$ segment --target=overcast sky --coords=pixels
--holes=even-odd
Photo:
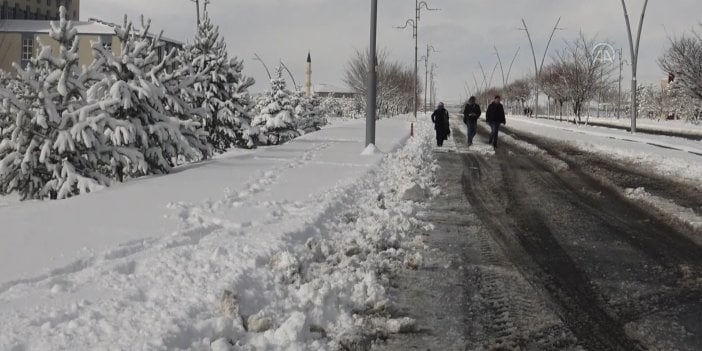
[[[493,45],[500,50],[504,61],[509,61],[517,48],[521,48],[511,78],[518,78],[533,72],[533,62],[525,33],[519,30],[522,17],[526,20],[535,42],[537,56],[541,56],[549,33],[558,17],[562,17],[561,25],[564,29],[556,34],[553,49],[558,50],[566,39],[573,39],[580,30],[625,48],[625,60],[630,58],[620,0],[429,0],[430,6],[441,8],[439,12],[423,12],[420,26],[420,57],[428,42],[441,52],[432,56],[439,67],[437,80],[440,98],[449,102],[464,96],[464,81],[474,86],[472,75],[481,76],[478,62],[482,62],[486,70],[491,71],[496,62]],[[303,81],[307,50],[311,51],[314,65],[314,82],[343,86],[343,73],[346,62],[356,49],[363,49],[368,45],[370,0],[213,0],[208,11],[227,41],[230,53],[245,60],[246,73],[257,79],[256,92],[267,87],[267,76],[259,63],[252,60],[253,54],[258,53],[271,67],[281,59],[291,68],[300,85]],[[668,43],[668,38],[697,28],[702,12],[702,0],[652,0],[649,5],[641,46],[640,81],[657,83],[664,74],[657,65],[657,60]],[[190,0],[83,0],[81,18],[97,17],[109,21],[120,21],[123,13],[136,18],[140,13],[152,19],[154,28],[162,28],[167,36],[187,41],[192,37],[195,27],[195,6]],[[414,0],[379,0],[379,47],[387,48],[393,58],[411,65],[414,56],[411,30],[393,29],[414,16]],[[643,0],[626,0],[633,20],[637,25]],[[501,80],[499,68],[494,79],[494,86]]]

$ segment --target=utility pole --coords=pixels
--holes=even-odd
[[[377,18],[378,0],[371,0],[370,42],[369,49],[369,64],[367,96],[366,127],[366,146],[376,143],[375,137],[376,137],[377,83]]]
[[[641,14],[636,41],[634,44],[630,21],[625,0],[621,0],[628,34],[631,54],[632,78],[631,86],[632,84],[631,119],[631,132],[632,134],[636,133],[637,113],[638,115],[637,106],[637,67],[641,35],[646,11],[648,3],[648,0],[645,1]]]
[[[540,77],[547,54],[551,43],[556,31],[563,29],[558,27],[562,18],[559,17],[552,31],[549,39],[546,46],[541,62],[540,67],[537,63],[537,60],[532,39],[526,23],[524,19],[522,19],[523,28],[519,29],[526,32],[530,45],[533,57],[535,72],[535,86],[536,94],[535,98],[536,102],[535,109],[534,108],[535,117],[538,118],[539,112],[539,97]]]
[[[423,8],[429,11],[438,11],[441,9],[436,9],[430,8],[427,2],[423,1],[415,0],[415,18],[407,20],[404,26],[395,28],[402,29],[408,28],[411,23],[413,30],[413,38],[415,42],[414,73],[414,95],[413,99],[414,107],[414,115],[415,119],[417,118],[418,104],[418,94],[419,96],[418,87],[419,87],[418,64],[419,59],[418,54],[418,45],[419,25],[421,17],[421,12],[422,8]]]
[[[431,45],[427,45],[427,53],[425,57],[425,79],[424,100],[423,102],[424,106],[424,113],[427,113],[428,107],[427,108],[428,80],[429,67],[430,59],[430,53],[432,52],[436,53],[440,52],[438,51]]]
[[[190,1],[195,3],[196,7],[196,19],[197,29],[199,30],[200,25],[201,21],[200,12],[200,0],[190,0]]]
[[[436,64],[432,64],[431,67],[430,75],[431,85],[431,90],[430,97],[432,106],[435,106],[437,102],[435,101],[436,99],[436,86],[434,78],[435,77],[434,70],[438,67]]]

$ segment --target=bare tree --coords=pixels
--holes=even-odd
[[[380,50],[377,55],[378,75],[378,100],[377,105],[381,115],[407,113],[413,110],[414,78],[414,73],[412,69],[398,62],[389,60],[387,50]],[[347,64],[344,77],[344,81],[350,89],[365,99],[367,90],[368,54],[368,50],[364,51],[357,51]]]
[[[679,38],[671,39],[671,43],[666,53],[659,60],[659,64],[662,69],[668,73],[674,74],[678,86],[682,92],[698,99],[702,99],[702,38],[699,33],[694,32]]]
[[[546,67],[542,73],[541,77],[541,86],[544,92],[548,97],[553,99],[559,106],[559,117],[561,121],[563,118],[563,109],[564,105],[569,99],[569,97],[565,87],[565,83],[562,78],[564,74],[562,71],[563,66],[558,64],[553,64]]]
[[[522,109],[531,98],[534,91],[532,85],[531,80],[527,78],[523,79],[519,79],[509,84],[506,88],[504,94],[507,101],[517,102],[519,107]]]
[[[558,71],[564,84],[563,86],[569,101],[573,102],[573,111],[577,118],[580,123],[583,110],[586,104],[590,102],[602,88],[605,85],[611,80],[611,74],[614,68],[602,60],[597,60],[597,54],[594,50],[598,42],[596,37],[588,38],[581,32],[578,38],[572,41],[567,43],[566,47],[557,54],[555,60],[555,65],[559,67]]]

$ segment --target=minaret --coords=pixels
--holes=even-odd
[[[308,51],[307,63],[306,78],[305,88],[306,86],[306,96],[311,98],[312,94],[312,64],[311,55]]]

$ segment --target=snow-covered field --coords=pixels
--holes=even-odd
[[[690,184],[702,189],[702,142],[687,139],[664,136],[641,134],[632,135],[626,131],[600,127],[582,126],[571,125],[553,121],[537,120],[522,117],[510,116],[508,120],[508,127],[538,136],[567,141],[573,145],[586,151],[594,152],[618,160],[643,166],[660,175]]]
[[[410,139],[408,122],[397,119],[379,121],[377,148],[383,152],[362,156],[365,121],[342,122],[279,147],[234,152],[217,159],[185,168],[169,176],[148,178],[64,201],[19,203],[10,198],[0,203],[0,222],[3,228],[0,259],[0,350],[172,350],[183,349],[286,350],[333,349],[340,343],[359,342],[359,329],[369,325],[395,333],[413,328],[412,320],[390,318],[383,284],[387,281],[382,273],[403,266],[421,266],[420,243],[407,236],[412,229],[422,226],[412,216],[422,206],[415,202],[432,195],[435,165],[431,151],[431,126],[426,123],[415,124],[416,137]]]

